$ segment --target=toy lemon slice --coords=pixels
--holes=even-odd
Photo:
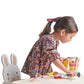
[[[53,72],[49,73],[46,74],[49,76],[53,75]]]

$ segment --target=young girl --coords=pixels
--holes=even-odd
[[[54,63],[57,67],[63,71],[68,74],[71,74],[71,76],[76,76],[77,74],[78,73],[69,70],[64,66],[62,62],[64,62],[62,61],[66,59],[62,57],[61,57],[58,52],[57,50],[57,46],[58,46],[60,40],[63,44],[64,43],[71,41],[72,37],[74,37],[78,31],[78,29],[73,17],[69,16],[63,16],[65,17],[60,17],[49,19],[47,19],[48,22],[44,29],[40,34],[39,37],[40,35],[40,37],[33,46],[27,58],[21,71],[24,73],[28,74],[32,79],[32,77],[36,77],[38,72],[41,75],[46,75],[46,73],[48,73],[52,72],[51,62],[52,63]],[[53,33],[49,33],[51,32],[51,24],[54,22],[56,22],[53,28],[54,28],[54,32]]]

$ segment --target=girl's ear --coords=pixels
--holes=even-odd
[[[5,67],[9,65],[9,63],[8,58],[6,54],[3,54],[1,58],[2,63]]]
[[[11,54],[10,57],[11,64],[17,65],[17,60],[15,54]]]
[[[66,34],[65,30],[63,28],[60,32],[61,37],[62,36],[65,36]]]

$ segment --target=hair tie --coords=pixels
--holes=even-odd
[[[55,18],[47,19],[48,22],[51,22],[59,20],[61,17],[59,17]]]

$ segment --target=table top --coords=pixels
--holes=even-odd
[[[84,84],[84,76],[83,74],[80,78],[76,78],[64,79],[60,79],[46,78],[39,78],[31,82],[30,83],[30,79],[24,79],[12,82],[3,82],[3,84]]]

